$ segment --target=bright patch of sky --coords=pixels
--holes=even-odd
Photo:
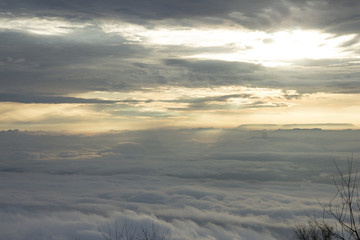
[[[230,29],[183,28],[179,29],[175,28],[162,28],[148,29],[141,26],[130,24],[124,24],[104,23],[101,28],[107,33],[115,33],[121,35],[130,41],[138,43],[163,46],[166,45],[180,45],[194,47],[208,47],[231,46],[234,52],[226,53],[185,55],[184,58],[207,59],[259,63],[266,66],[291,65],[291,60],[302,59],[320,59],[337,58],[358,57],[353,53],[344,51],[340,48],[341,44],[353,39],[356,35],[352,34],[337,36],[315,30],[302,30],[298,29],[269,33],[238,28]]]

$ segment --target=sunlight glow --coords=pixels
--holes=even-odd
[[[243,61],[253,63],[258,63],[270,67],[291,65],[291,60],[302,59],[320,59],[354,57],[349,53],[343,52],[338,46],[345,42],[350,40],[356,36],[352,35],[347,35],[338,37],[334,37],[329,34],[322,33],[314,31],[306,31],[296,30],[298,31],[286,32],[279,32],[269,35],[268,38],[261,41],[254,41],[248,44],[252,47],[247,50],[242,50],[228,54],[224,53],[220,54],[195,54],[197,55],[187,56],[191,58],[220,60],[229,61]]]
[[[353,53],[347,52],[339,46],[343,43],[354,38],[355,34],[338,36],[313,30],[291,30],[272,33],[236,28],[221,29],[189,28],[178,29],[173,27],[166,28],[166,27],[151,29],[132,24],[106,22],[101,25],[104,32],[120,34],[131,42],[138,43],[163,46],[168,46],[211,47],[218,48],[217,53],[212,53],[200,52],[197,54],[181,56],[185,58],[212,59],[230,61],[238,61],[262,64],[266,66],[286,66],[291,64],[291,60],[302,59],[318,59],[333,58],[356,57]],[[231,53],[228,52],[231,48]]]

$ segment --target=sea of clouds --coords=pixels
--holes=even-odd
[[[306,223],[308,216],[320,212],[319,202],[328,202],[336,192],[332,178],[338,176],[334,161],[345,171],[348,158],[354,156],[355,163],[359,156],[359,146],[360,130],[274,130],[212,129],[192,129],[129,131],[90,135],[77,135],[43,132],[4,131],[0,133],[0,226],[1,238],[17,240],[28,239],[77,239],[86,240],[103,239],[100,232],[115,231],[115,225],[121,226],[125,224],[133,229],[155,225],[159,232],[170,231],[172,240],[207,240],[218,239],[225,240],[236,239],[253,240],[292,239],[292,228],[299,224]]]

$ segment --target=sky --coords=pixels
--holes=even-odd
[[[9,1],[5,0],[0,3],[1,76],[0,121],[2,129],[9,129],[81,132],[103,132],[111,130],[134,130],[161,127],[210,127],[231,128],[246,124],[351,124],[353,128],[360,128],[359,108],[359,4],[357,0],[335,1],[287,1],[283,0],[225,1],[202,0],[198,1],[109,1],[43,1],[39,0]]]
[[[332,177],[337,175],[334,160],[343,168],[349,157],[359,158],[360,116],[360,2],[356,0],[255,0],[249,1],[179,0],[102,0],[1,0],[0,6],[0,232],[8,239],[101,239],[99,229],[106,229],[106,223],[129,222],[137,226],[156,224],[165,230],[171,230],[173,240],[218,240],[288,239],[292,226],[307,220],[307,212],[319,210],[319,202],[329,200],[334,192]]]

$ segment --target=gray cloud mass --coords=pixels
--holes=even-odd
[[[159,0],[149,2],[140,0],[134,1],[123,0],[119,1],[110,0],[102,1],[38,1],[34,0],[30,1],[13,1],[7,0],[2,2],[0,6],[4,11],[19,14],[26,14],[42,16],[64,16],[71,20],[85,21],[91,19],[102,17],[109,18],[118,18],[138,23],[144,23],[149,20],[182,20],[188,22],[199,20],[204,23],[200,18],[213,19],[213,23],[221,23],[225,20],[229,20],[247,27],[260,29],[273,28],[280,26],[291,26],[295,25],[300,26],[322,28],[326,28],[335,32],[358,32],[359,11],[359,3],[357,0],[337,1],[328,0],[312,1],[295,1],[291,0],[283,1],[277,0],[265,1],[261,0],[251,1],[238,1],[230,0],[225,3],[211,0],[191,1],[173,1],[169,3],[165,1]]]

